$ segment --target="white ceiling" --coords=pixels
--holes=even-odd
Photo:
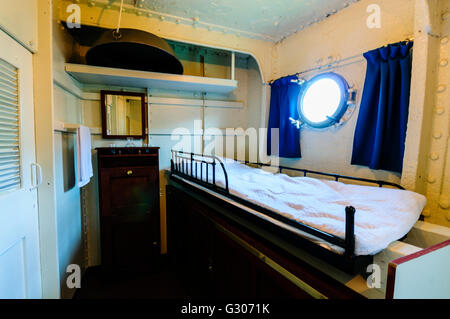
[[[151,10],[153,14],[158,13],[175,16],[174,19],[181,18],[181,22],[185,23],[187,18],[199,27],[205,27],[211,29],[225,28],[225,32],[240,33],[244,36],[262,37],[269,40],[278,41],[310,25],[319,21],[359,0],[125,0],[125,4],[134,6],[136,9]],[[114,5],[121,1],[115,0]]]

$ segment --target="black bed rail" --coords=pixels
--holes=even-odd
[[[188,152],[172,150],[171,167],[171,173],[174,174],[179,175],[187,179],[192,180],[209,188],[218,189],[223,189],[224,192],[228,194],[229,190],[228,174],[223,163],[219,158],[215,156],[199,154]],[[216,174],[216,165],[219,164],[223,172],[225,180],[225,186],[223,187],[217,185]],[[211,174],[208,173],[211,168]],[[202,174],[205,170],[205,175]]]
[[[283,166],[275,166],[279,171],[280,174],[285,170],[297,171],[302,172],[305,177],[309,174],[319,175],[323,176],[332,177],[337,181],[341,179],[353,180],[358,181],[375,184],[380,187],[387,186],[391,186],[403,190],[405,189],[402,186],[391,182],[386,181],[355,177],[337,174],[316,171],[298,168],[289,167]],[[247,165],[252,165],[269,167],[273,165],[266,163],[253,162],[247,161],[239,161],[238,161]]]
[[[344,256],[350,258],[354,258],[355,242],[355,237],[354,233],[355,225],[355,217],[356,209],[352,206],[345,207],[345,239],[305,224],[288,218],[269,209],[260,206],[230,193],[228,176],[224,164],[217,156],[205,155],[181,151],[172,150],[171,169],[171,174],[184,178],[226,196],[231,199],[261,213],[283,222],[309,234],[326,241],[331,244],[335,245],[344,249]],[[334,177],[336,181],[343,179],[356,180],[370,183],[374,183],[380,186],[391,186],[403,189],[400,185],[388,182],[321,172],[281,166],[278,166],[280,173],[284,170],[302,171],[304,175],[311,174]],[[216,165],[219,164],[223,172],[225,179],[225,186],[221,187],[216,184]],[[246,161],[240,161],[248,165],[269,166],[269,164],[253,163]],[[212,171],[211,178],[209,175],[209,166]],[[204,165],[206,174],[203,177],[203,169]],[[200,173],[198,168],[200,165]]]

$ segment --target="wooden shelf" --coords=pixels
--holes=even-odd
[[[193,76],[140,71],[123,69],[102,67],[86,65],[65,63],[65,71],[70,74],[75,79],[84,84],[93,84],[130,87],[143,88],[152,88],[176,90],[215,93],[229,93],[237,88],[238,82],[233,80]]]
[[[77,124],[67,123],[59,121],[55,121],[54,124],[54,130],[56,131],[63,132],[67,132],[76,131],[77,128],[80,127],[80,124]],[[89,127],[91,134],[102,134],[102,128],[100,127]]]

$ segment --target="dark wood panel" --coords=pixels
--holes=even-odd
[[[194,273],[197,280],[185,280],[188,289],[197,283],[197,291],[190,290],[192,297],[237,298],[297,298],[312,298],[311,294],[316,296],[321,295],[328,298],[362,298],[362,296],[330,277],[315,269],[296,257],[291,255],[276,245],[254,233],[249,229],[228,219],[217,206],[212,205],[207,199],[201,200],[183,187],[173,183],[167,186],[168,250],[169,256],[181,271],[181,278],[188,276],[189,272]],[[282,274],[267,264],[265,258],[270,258],[272,262],[283,269]],[[296,279],[294,284],[291,274]],[[303,289],[299,287],[311,287]],[[316,290],[312,292],[310,288]]]
[[[254,263],[253,256],[247,251],[238,245],[221,231],[213,231],[213,236],[211,241],[214,245],[212,253],[212,281],[213,295],[219,298],[229,299],[236,298],[253,298],[256,296],[255,289],[255,282]]]

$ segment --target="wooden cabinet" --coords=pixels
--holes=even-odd
[[[159,161],[158,157],[159,149],[154,147],[144,148],[132,147],[134,148],[98,148],[99,193],[100,197],[100,219],[102,263],[104,265],[134,268],[141,265],[146,266],[151,265],[155,258],[160,252],[160,230]]]
[[[222,212],[223,205],[217,205],[198,195],[193,188],[187,188],[173,182],[167,188],[168,253],[173,265],[189,296],[193,298],[250,299],[335,298],[363,298],[361,296],[344,285],[315,269],[301,260],[254,233],[247,228],[227,218]]]

